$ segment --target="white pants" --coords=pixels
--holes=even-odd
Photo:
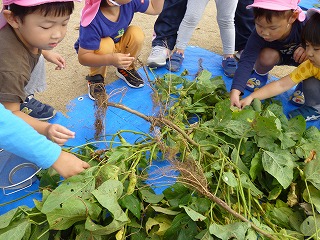
[[[235,32],[234,19],[236,8],[237,8],[238,0],[215,0],[216,4],[217,14],[217,21],[219,26],[220,32],[223,48],[223,54],[233,54],[235,50]],[[193,32],[200,20],[203,14],[209,0],[188,0],[186,13],[179,27],[177,39],[176,44],[176,48],[185,50],[191,37]]]
[[[41,55],[38,62],[34,68],[31,74],[30,79],[28,83],[25,87],[25,89],[24,89],[27,96],[36,92],[41,92],[45,90],[46,88],[46,78],[45,65],[45,61],[43,55]]]

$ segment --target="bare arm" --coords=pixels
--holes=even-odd
[[[270,83],[261,88],[256,91],[255,91],[247,97],[241,100],[240,103],[242,108],[246,106],[251,104],[251,103],[254,98],[259,98],[257,99],[262,100],[276,96],[290,89],[297,84],[291,80],[293,79],[291,79],[288,75],[278,80]]]
[[[73,138],[75,137],[75,133],[64,127],[58,124],[49,124],[51,123],[41,121],[26,114],[20,111],[20,103],[2,102],[2,103],[6,109],[10,110],[13,114],[21,118],[22,119],[32,127],[39,133],[45,136],[49,139],[58,144],[63,145],[68,139]]]
[[[150,0],[149,5],[149,6],[145,12],[147,14],[152,15],[156,15],[160,14],[163,8],[164,0]]]
[[[126,69],[127,68],[131,65],[134,60],[134,57],[131,57],[130,54],[115,53],[105,54],[98,54],[93,51],[95,50],[88,50],[80,47],[78,53],[78,57],[79,63],[85,66],[96,67],[107,66],[112,65],[118,68],[122,68]]]

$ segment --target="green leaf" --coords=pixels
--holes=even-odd
[[[310,216],[304,220],[304,221],[301,225],[300,229],[304,236],[311,236],[316,233],[317,230],[319,233],[320,225],[320,215],[318,214],[314,217],[315,216]]]
[[[180,205],[179,207],[182,208],[184,208],[185,211],[188,215],[193,221],[202,221],[206,219],[208,217],[206,217],[190,208],[189,207]]]
[[[174,211],[167,208],[165,208],[157,206],[151,206],[155,211],[159,213],[163,213],[167,215],[176,215],[180,213],[179,211]]]
[[[263,170],[262,159],[262,152],[260,151],[256,153],[253,158],[251,164],[250,173],[250,177],[252,178],[253,182],[257,177]]]
[[[240,155],[238,154],[238,150],[235,148],[234,148],[231,154],[231,158],[232,162],[234,162],[237,167],[243,172],[247,174],[249,174],[249,170],[246,166],[242,161]]]
[[[269,192],[268,199],[269,200],[276,200],[279,196],[281,193],[283,189],[281,185],[280,187],[279,185],[275,187]]]
[[[285,131],[285,135],[286,135],[291,139],[297,141],[301,140],[301,139],[303,135],[306,130],[306,123],[303,118],[301,122],[301,118],[291,118],[288,123],[288,126]]]
[[[85,175],[80,174],[74,176],[67,179],[59,185],[59,187],[54,190],[47,198],[42,207],[41,212],[45,214],[49,213],[55,209],[59,209],[61,204],[67,202],[72,201],[79,198],[86,199],[90,198],[91,194],[95,187],[95,180],[92,175],[95,168],[93,167],[88,171],[83,172]]]
[[[129,220],[124,222],[120,221],[114,219],[111,223],[106,226],[104,226],[97,224],[94,222],[88,217],[85,223],[85,229],[91,232],[91,234],[99,235],[101,236],[108,235],[112,233],[114,233],[121,229]]]
[[[148,203],[152,203],[154,204],[159,202],[163,199],[164,195],[162,194],[155,194],[152,192],[146,189],[140,189],[139,191],[141,194],[141,196],[143,200],[144,201]]]
[[[228,171],[229,172],[224,172],[222,178],[224,182],[228,185],[232,187],[237,187],[238,183],[236,178],[233,173]]]
[[[290,218],[294,217],[293,216],[293,210],[290,208],[285,204],[284,206],[278,206],[273,208],[271,212],[270,210],[270,215],[269,217],[273,223],[278,225],[281,227],[287,228],[290,229]]]
[[[234,223],[225,225],[219,225],[215,223],[211,224],[209,228],[210,233],[218,237],[223,240],[227,240],[232,238],[239,239],[245,239],[246,233],[249,228],[250,228],[250,224],[249,223],[245,223],[238,222]]]
[[[271,116],[269,117],[257,116],[254,121],[252,125],[258,136],[262,138],[262,137],[266,137],[270,138],[277,139],[281,133],[281,129],[280,122],[276,117]]]
[[[28,237],[27,233],[31,234],[30,233],[31,224],[28,219],[25,218],[18,221],[13,222],[11,225],[3,229],[0,229],[0,240],[21,240],[24,236]]]
[[[78,222],[86,220],[87,216],[87,210],[88,206],[87,205],[84,201],[79,198],[75,199],[73,199],[69,201],[65,201],[64,203],[60,205],[60,208],[56,208],[46,214],[51,229],[58,230],[63,230],[67,229],[73,225],[74,224]]]
[[[106,181],[100,186],[92,192],[92,193],[101,205],[105,208],[109,210],[115,220],[118,220],[122,222],[126,222],[130,220],[128,218],[127,216],[123,211],[120,206],[118,202],[118,200],[121,196],[123,192],[123,186],[121,182],[117,180],[116,180],[111,179]]]
[[[196,239],[203,240],[214,240],[212,236],[211,236],[209,231],[207,229],[202,231],[196,236],[195,237]]]
[[[88,231],[85,229],[85,225],[81,224],[75,226],[76,236],[75,240],[82,240],[86,239],[95,240],[103,240],[104,238],[100,237],[102,236],[92,234],[92,232]]]
[[[310,182],[312,184],[319,190],[320,190],[320,159],[318,156],[311,161],[305,164],[304,173],[305,173],[306,181]]]
[[[262,157],[262,163],[265,170],[275,178],[276,178],[281,185],[285,189],[289,186],[293,179],[293,169],[295,166],[294,160],[290,152],[283,150],[279,150],[276,152],[271,152],[267,151],[263,152]]]
[[[279,139],[281,142],[281,149],[287,149],[292,147],[296,145],[296,142],[293,140],[291,135],[286,133],[279,135]]]
[[[153,218],[149,217],[146,223],[146,229],[145,229],[147,233],[155,226],[159,227],[158,228],[158,229],[154,231],[155,234],[160,236],[164,235],[164,234],[170,227],[171,221],[167,220],[169,219],[160,218],[156,216],[157,217]]]
[[[310,185],[309,184],[308,189],[305,189],[303,193],[303,198],[306,202],[314,204],[314,205],[319,213],[320,211],[320,190],[316,189],[314,186]],[[308,190],[309,189],[310,196],[310,197],[309,197]],[[311,197],[311,199],[310,198]]]
[[[241,174],[240,179],[240,181],[243,187],[249,189],[251,192],[253,196],[255,196],[259,197],[259,198],[263,196],[263,194],[251,181],[248,175],[246,174]]]
[[[184,240],[194,240],[195,236],[198,234],[197,227],[196,223],[186,214],[185,213],[181,213],[175,217],[169,229],[165,232],[164,237],[165,240],[179,239]]]
[[[19,208],[14,208],[16,209],[13,209],[6,213],[7,214],[0,215],[0,229],[5,228],[8,226],[9,226],[10,223],[15,220],[15,218],[23,213],[23,211],[18,209]]]
[[[131,150],[131,148],[125,147],[119,147],[111,150],[108,157],[108,163],[113,164],[116,162],[126,158],[130,152]]]
[[[141,203],[137,197],[133,194],[129,195],[126,195],[120,199],[120,203],[123,208],[126,208],[139,219],[140,219],[141,215]]]

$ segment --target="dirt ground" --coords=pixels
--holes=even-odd
[[[84,0],[82,3],[75,3],[75,9],[68,26],[68,31],[64,40],[53,50],[63,55],[67,62],[65,70],[55,70],[55,66],[48,62],[46,66],[47,80],[47,90],[42,93],[36,94],[36,98],[45,103],[51,104],[55,109],[66,114],[66,106],[70,100],[87,93],[87,81],[85,81],[85,77],[88,73],[88,68],[79,64],[73,45],[78,36],[78,29],[81,10],[84,4]],[[222,54],[222,47],[219,30],[216,19],[216,9],[215,2],[211,0],[207,6],[204,14],[200,22],[195,30],[191,39],[189,45],[201,47],[219,54]],[[144,46],[140,58],[145,64],[151,49],[151,42],[153,31],[153,25],[157,17],[139,13],[137,13],[134,18],[132,24],[140,26],[144,31],[146,37]],[[289,67],[277,67],[272,70],[272,74],[278,77],[283,76],[291,70],[293,69]],[[117,79],[114,67],[109,67],[108,72],[107,81],[111,82]]]

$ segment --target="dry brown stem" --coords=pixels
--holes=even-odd
[[[193,160],[189,159],[183,162],[175,160],[171,160],[174,169],[179,171],[181,175],[177,180],[195,190],[201,194],[207,197],[221,207],[238,219],[244,222],[249,223],[252,228],[263,235],[271,239],[277,239],[269,233],[263,230],[234,210],[226,203],[221,199],[216,196],[209,191],[207,181],[200,166]]]

